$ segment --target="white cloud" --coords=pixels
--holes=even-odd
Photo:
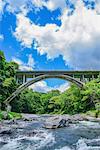
[[[47,0],[49,1],[43,0],[32,0],[33,7],[34,6],[38,8],[43,8],[43,6],[44,6],[51,11],[53,11],[59,8],[59,10],[60,8],[62,12],[65,8],[66,6],[66,0]]]
[[[43,5],[46,6],[49,10],[53,11],[59,8],[60,10],[61,8],[61,12],[62,10],[63,12],[66,7],[66,0],[49,0]]]
[[[22,14],[28,15],[26,14],[34,8],[35,12],[36,11],[38,10],[38,11],[44,7],[45,6],[48,10],[53,11],[59,8],[61,11],[62,13],[66,8],[67,7],[66,0],[46,0],[48,1],[44,0],[0,0],[0,10],[3,14],[3,9],[6,4],[6,10],[12,13],[16,13],[15,14],[19,12],[24,13]],[[94,2],[98,5],[96,5],[97,10],[100,10],[99,3],[100,5],[99,0],[84,0],[85,1]],[[77,0],[71,0],[70,3],[76,4],[77,2]],[[81,1],[83,0],[79,0]]]
[[[31,22],[30,22],[28,18],[27,18],[22,14],[18,14],[17,17],[17,21],[18,27],[16,28],[16,32],[14,34],[15,36],[18,40],[19,42],[20,40],[22,45],[27,47],[30,48],[31,48],[34,38],[33,31],[33,26]]]
[[[7,4],[6,6],[6,10],[12,13],[16,13],[15,14],[19,12],[20,12],[26,15],[28,12],[34,8],[35,11],[42,9],[43,7],[44,6],[51,11],[56,10],[54,9],[60,8],[62,12],[63,10],[66,6],[66,0],[47,0],[49,1],[43,0],[5,0],[5,4],[3,1],[4,0],[0,0],[1,1],[3,5],[2,6],[6,4]]]
[[[13,57],[12,60],[13,61],[19,65],[22,65],[23,63],[20,59]]]
[[[63,83],[65,84],[60,85],[57,89],[62,92],[66,91],[70,86],[71,85],[67,82]]]
[[[36,4],[36,1],[37,1],[37,7],[39,7],[38,3],[39,1],[39,0],[5,0],[6,8],[7,11],[16,15],[16,13],[19,13],[20,12],[24,14],[25,15],[27,15],[28,12],[32,10],[32,7],[33,9]]]
[[[24,64],[23,64],[19,66],[19,70],[24,71],[29,71],[33,70],[33,68],[28,66]]]
[[[26,47],[31,48],[34,40],[35,40],[35,47],[37,44],[37,50],[41,55],[43,54],[47,54],[47,58],[48,58],[52,59],[57,57],[62,54],[64,60],[66,64],[68,63],[77,69],[100,69],[100,49],[99,51],[100,45],[100,41],[99,43],[100,35],[100,15],[96,14],[96,10],[87,9],[81,1],[77,1],[76,5],[76,9],[73,15],[69,16],[66,15],[68,11],[64,11],[62,17],[61,15],[61,20],[62,24],[60,27],[55,24],[47,24],[43,26],[36,25],[29,20],[30,19],[26,17],[22,14],[18,14],[17,17],[17,26],[15,31],[14,34],[17,40],[19,40],[23,46],[24,45]]]
[[[45,93],[51,90],[52,90],[52,88],[48,86],[46,82],[44,81],[39,81],[39,82],[32,84],[34,85],[29,86],[29,89],[33,89],[34,91],[43,92]]]
[[[12,13],[21,12],[25,14],[28,14],[26,13],[30,10],[27,5],[28,5],[29,0],[6,0],[6,5],[7,3],[6,10]]]
[[[16,62],[19,66],[19,70],[28,71],[34,70],[32,69],[35,67],[35,63],[34,59],[33,59],[31,54],[29,54],[28,59],[28,63],[25,63],[19,59],[14,57],[13,56],[12,61]]]
[[[45,0],[33,0],[31,1],[34,6],[40,8],[42,8],[45,4]]]
[[[28,58],[28,62],[27,65],[32,68],[34,68],[35,64],[35,62],[32,56],[32,54],[29,54]]]
[[[40,81],[36,83],[30,86],[29,85],[29,89],[33,89],[34,91],[43,92],[45,93],[52,90],[57,90],[57,89],[62,92],[63,92],[67,89],[69,88],[69,84],[70,83],[66,82],[58,87],[49,87],[45,81]]]
[[[4,10],[5,2],[4,0],[0,0],[0,20],[2,18],[3,10]]]
[[[1,33],[0,36],[0,41],[4,40],[4,37]]]
[[[96,10],[99,15],[100,15],[100,0],[96,0]]]

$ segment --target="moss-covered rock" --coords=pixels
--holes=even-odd
[[[17,119],[21,119],[22,117],[23,116],[19,113],[12,112],[8,112],[8,113],[4,111],[0,111],[0,120],[4,120],[8,119],[6,120]]]
[[[87,115],[98,118],[100,117],[100,110],[93,110],[86,112]]]

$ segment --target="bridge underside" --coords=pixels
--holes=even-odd
[[[98,71],[93,71],[95,72],[89,71],[90,72],[86,71],[85,72],[79,71],[34,71],[26,72],[18,71],[16,74],[16,79],[17,81],[20,85],[18,89],[13,93],[12,94],[12,95],[5,100],[6,105],[7,104],[11,101],[20,93],[26,88],[35,83],[44,79],[51,78],[58,78],[66,80],[75,84],[81,88],[83,87],[84,83],[94,79],[95,78],[97,78],[100,72]],[[32,79],[27,81],[28,78],[30,78]]]

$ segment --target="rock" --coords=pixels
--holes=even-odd
[[[11,119],[13,120],[6,120],[2,121],[5,123],[3,124],[9,125],[18,124],[16,119]]]
[[[43,127],[47,129],[54,129],[58,128],[58,126],[54,124],[53,125],[51,124],[45,124]]]
[[[88,119],[86,121],[96,122],[100,122],[100,118],[90,117],[92,116],[87,116],[86,118]]]
[[[1,146],[5,144],[6,144],[8,143],[4,141],[0,141],[0,146]]]
[[[5,129],[1,129],[0,134],[5,134],[9,135],[12,134],[13,130],[12,132],[12,129],[8,128],[3,128]]]
[[[23,118],[23,121],[32,121],[32,119],[28,118]]]
[[[28,136],[32,136],[36,135],[36,132],[32,131],[31,133],[28,133]]]
[[[5,141],[1,141],[0,139],[0,148],[6,144],[8,143]]]
[[[8,117],[8,114],[5,110],[5,112],[3,112],[3,118],[5,121]]]
[[[47,129],[53,129],[65,127],[69,126],[69,121],[65,119],[62,117],[58,118],[60,117],[56,117],[56,119],[54,116],[53,118],[49,118],[49,120],[47,120],[43,127]]]
[[[79,114],[76,114],[72,116],[71,119],[73,123],[77,122],[76,123],[80,121],[85,121],[83,120],[88,121],[88,119],[86,117]]]
[[[58,127],[66,127],[66,122],[68,122],[64,119],[61,119],[59,123]]]
[[[30,132],[26,133],[26,137],[27,136],[31,137],[37,134],[37,131],[33,130]]]

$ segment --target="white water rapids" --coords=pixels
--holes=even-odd
[[[43,129],[40,124],[29,123],[23,128],[22,126],[22,129],[16,130],[16,136],[14,137],[9,137],[11,136],[6,137],[2,136],[0,138],[1,145],[0,150],[100,150],[100,123],[98,122],[81,121],[80,123],[71,125],[71,126],[60,129],[50,130]],[[36,134],[33,135],[25,134],[26,131],[32,131],[33,129],[34,128],[35,128]],[[4,145],[3,143],[4,141]]]

